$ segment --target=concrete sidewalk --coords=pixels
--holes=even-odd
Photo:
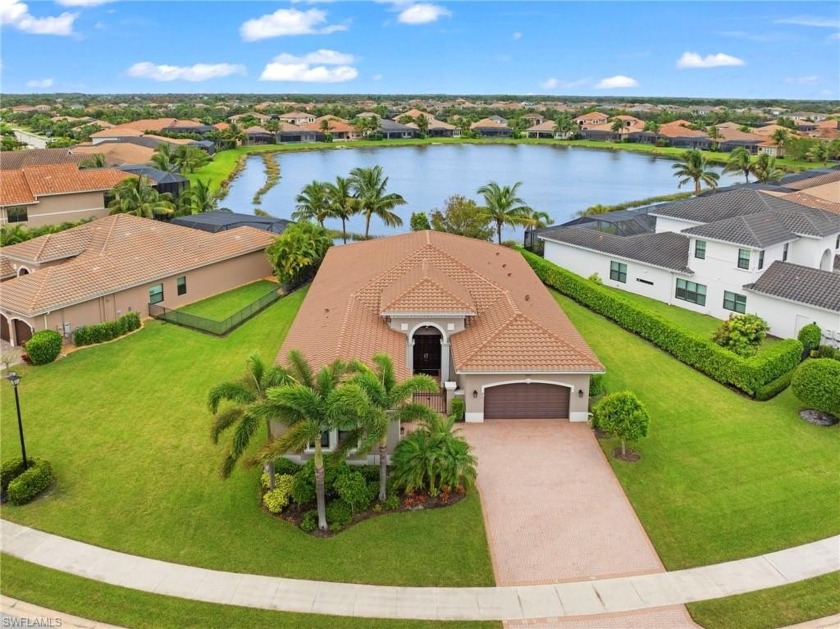
[[[840,536],[752,558],[674,572],[549,585],[472,588],[397,587],[311,581],[214,571],[130,555],[70,540],[5,521],[0,521],[0,550],[21,559],[78,576],[136,590],[196,600],[272,610],[363,617],[432,620],[522,620],[603,614],[654,608],[728,596],[787,584],[840,570]]]

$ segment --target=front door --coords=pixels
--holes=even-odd
[[[439,333],[434,335],[414,335],[413,368],[414,373],[423,373],[438,378],[440,377],[441,365],[441,337]]]

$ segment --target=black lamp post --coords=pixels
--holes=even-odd
[[[21,414],[18,391],[18,386],[22,378],[16,372],[10,372],[7,376],[7,378],[14,387],[16,407],[22,456],[24,470],[28,469],[28,462],[26,454],[23,428],[22,423]]]

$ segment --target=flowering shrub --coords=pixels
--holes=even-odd
[[[287,475],[282,475],[276,478],[275,488],[265,493],[263,497],[263,503],[271,513],[279,513],[288,505],[291,495],[294,482],[294,477]]]

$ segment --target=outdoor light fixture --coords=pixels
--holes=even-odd
[[[578,394],[579,398],[581,398],[581,400],[584,396],[584,392],[583,389],[579,389]]]
[[[22,424],[20,406],[18,392],[18,386],[22,378],[15,372],[10,372],[6,377],[13,386],[14,387],[16,407],[19,432],[22,456],[24,470],[28,469],[28,462],[26,454],[24,435]]]
[[[477,398],[478,396],[478,391],[474,389],[472,394],[473,398]]]

